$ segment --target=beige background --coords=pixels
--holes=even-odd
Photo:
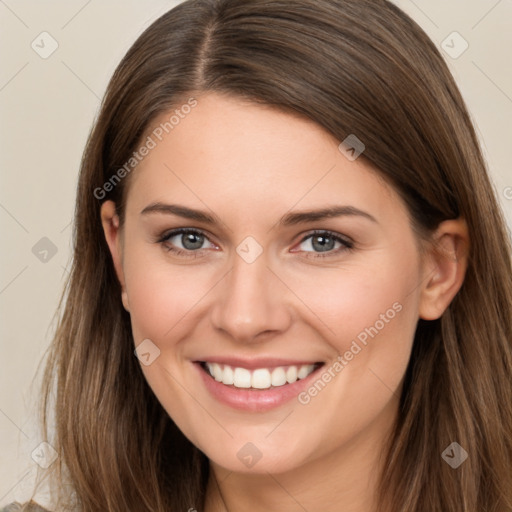
[[[0,359],[0,506],[27,495],[37,467],[30,454],[41,443],[33,420],[38,383],[32,379],[53,332],[52,319],[69,262],[71,227],[77,173],[83,147],[108,80],[122,56],[135,39],[152,21],[179,2],[166,0],[126,1],[85,0],[31,1],[0,0],[0,120],[0,227],[2,234],[0,273],[1,348]],[[512,64],[510,54],[512,46],[512,3],[508,0],[415,0],[396,0],[397,4],[413,17],[439,46],[452,32],[457,31],[470,45],[457,59],[444,54],[467,102],[479,134],[507,220],[512,226],[512,151],[510,123],[512,116]],[[32,40],[42,48],[41,37],[46,37],[44,49],[51,49],[49,36],[37,37],[45,30],[58,42],[58,49],[45,60],[31,48]],[[55,246],[56,254],[48,253],[42,262],[47,241],[39,242],[45,236]],[[447,42],[457,51],[462,41],[450,37]]]

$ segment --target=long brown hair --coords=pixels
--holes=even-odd
[[[313,120],[341,141],[353,133],[365,143],[364,157],[393,185],[406,203],[417,232],[426,236],[445,219],[465,218],[471,240],[467,275],[460,291],[439,321],[419,321],[402,394],[398,418],[381,481],[381,499],[394,512],[511,512],[512,508],[512,253],[505,226],[467,108],[439,51],[419,26],[393,4],[385,0],[187,0],[162,16],[139,37],[114,72],[84,153],[80,173],[74,227],[74,262],[61,305],[58,327],[45,370],[43,416],[46,431],[49,417],[55,418],[55,428],[47,438],[60,455],[53,467],[62,489],[59,511],[65,509],[68,496],[79,510],[120,512],[201,509],[208,475],[208,460],[178,430],[147,385],[134,352],[129,315],[122,307],[120,289],[99,219],[102,200],[114,199],[122,221],[129,177],[104,187],[137,150],[155,118],[208,90],[243,98]],[[470,455],[458,469],[452,469],[440,455],[452,442],[458,442]]]

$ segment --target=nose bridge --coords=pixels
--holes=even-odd
[[[286,304],[285,291],[281,288],[276,294],[276,287],[280,288],[276,278],[271,270],[267,267],[268,263],[265,253],[261,254],[253,261],[249,258],[244,258],[243,253],[234,255],[232,268],[225,278],[221,293],[214,306],[212,316],[212,321],[215,327],[228,333],[235,339],[246,342],[255,341],[259,334],[286,329],[291,318]]]

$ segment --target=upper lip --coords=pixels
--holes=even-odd
[[[270,357],[246,359],[234,357],[210,356],[212,357],[206,357],[196,360],[196,362],[205,362],[221,364],[225,364],[235,368],[239,367],[248,369],[267,368],[272,368],[284,366],[298,366],[323,363],[322,361],[314,360],[301,360],[278,358],[272,358]]]

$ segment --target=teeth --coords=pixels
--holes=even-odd
[[[251,388],[251,372],[244,368],[235,368],[234,372],[233,381],[234,386],[240,388]]]
[[[298,373],[297,368],[296,366],[289,366],[286,372],[286,379],[288,383],[292,383],[296,381],[298,377]]]
[[[229,385],[233,385],[234,381],[234,372],[232,368],[228,366],[225,366],[223,372],[222,376],[222,380],[223,384]]]
[[[222,382],[223,378],[223,372],[221,368],[218,364],[214,363],[213,366],[213,376],[218,382]]]
[[[301,366],[299,370],[298,368],[298,373],[297,375],[298,379],[303,379],[309,375],[313,371],[314,367],[314,365],[303,365],[305,366]]]
[[[292,383],[305,378],[313,372],[315,368],[313,364],[298,366],[277,367],[273,369],[262,368],[256,369],[251,371],[247,369],[238,367],[234,368],[228,365],[220,365],[216,363],[205,363],[210,374],[217,382],[221,382],[226,385],[232,385],[238,388],[268,389],[272,386],[277,387]]]
[[[281,386],[287,383],[285,371],[283,367],[278,367],[273,370],[272,375],[272,386]]]
[[[268,369],[258,369],[253,371],[252,375],[251,384],[252,387],[258,389],[265,389],[270,388],[271,384],[272,384],[271,379],[271,375]]]

